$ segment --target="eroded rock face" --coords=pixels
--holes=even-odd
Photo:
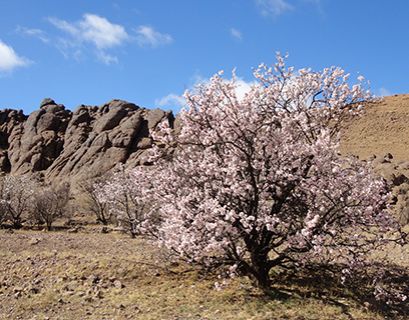
[[[22,131],[24,122],[26,121],[27,117],[23,114],[22,110],[18,111],[14,110],[7,109],[0,111],[0,171],[7,173],[11,171],[11,166],[9,154],[10,145],[10,141],[15,140],[15,137],[19,137]]]
[[[33,112],[27,117],[21,111],[9,110],[0,111],[0,171],[15,174],[23,174],[33,172],[42,172],[46,179],[73,179],[77,180],[102,174],[121,163],[128,167],[139,165],[145,162],[146,150],[152,147],[151,131],[162,121],[168,121],[172,127],[174,119],[172,113],[158,109],[152,110],[141,108],[131,103],[120,100],[113,100],[99,107],[81,105],[73,112],[66,110],[64,106],[56,103],[51,99],[44,99],[39,110]]]
[[[71,117],[72,113],[65,109],[63,105],[58,105],[53,102],[42,104],[39,110],[35,111],[29,115],[22,125],[20,131],[14,133],[9,139],[9,158],[11,166],[11,174],[24,174],[29,172],[46,170],[60,154],[62,150],[64,142],[64,135],[68,122]]]

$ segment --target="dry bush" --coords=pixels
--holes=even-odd
[[[13,228],[17,229],[21,228],[23,223],[28,217],[32,208],[32,200],[37,184],[35,180],[27,176],[14,176],[8,175],[0,179],[0,223],[6,221],[6,220],[10,222]]]
[[[47,227],[47,230],[51,230],[53,222],[57,219],[63,217],[67,214],[67,206],[69,199],[70,189],[69,184],[65,183],[61,185],[56,187],[52,186],[45,186],[39,189],[36,193],[34,199],[33,206],[33,210],[31,215],[31,219],[34,224],[40,225],[45,223]]]
[[[83,201],[83,208],[95,215],[97,222],[106,225],[110,223],[112,219],[112,214],[110,210],[107,202],[101,200],[98,196],[98,188],[107,181],[105,177],[100,177],[92,179],[83,181],[79,184],[79,188]]]

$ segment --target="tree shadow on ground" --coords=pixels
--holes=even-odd
[[[347,302],[353,300],[358,304],[363,306],[382,315],[387,319],[408,319],[409,315],[409,269],[394,265],[387,265],[378,263],[356,270],[350,274],[345,281],[341,280],[342,271],[345,267],[341,265],[310,265],[304,268],[296,270],[285,270],[273,276],[274,292],[271,297],[275,299],[286,299],[286,296],[290,297],[296,295],[302,298],[314,298],[335,306],[340,307],[344,314],[353,319],[349,311],[350,307]]]

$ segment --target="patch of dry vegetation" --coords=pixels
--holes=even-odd
[[[383,319],[381,315],[368,309],[362,304],[347,294],[343,297],[334,295],[337,289],[328,287],[324,281],[313,286],[291,280],[291,284],[286,284],[284,280],[273,285],[283,293],[271,299],[266,297],[243,278],[229,281],[223,290],[215,290],[214,282],[219,281],[213,274],[204,274],[187,266],[173,262],[167,262],[162,253],[141,239],[131,239],[125,235],[114,233],[105,234],[88,232],[86,228],[78,233],[29,231],[22,230],[12,233],[0,229],[0,319],[266,319]]]

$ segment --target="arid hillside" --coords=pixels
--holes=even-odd
[[[386,153],[390,153],[396,161],[409,161],[409,95],[395,95],[384,98],[375,104],[367,106],[364,114],[360,119],[356,119],[344,132],[341,147],[342,152],[346,154],[353,154],[365,159],[375,155],[379,158],[384,156]]]

